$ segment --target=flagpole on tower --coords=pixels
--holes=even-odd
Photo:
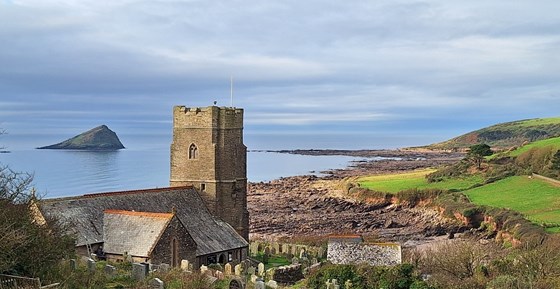
[[[230,76],[230,104],[232,108],[233,106],[233,78],[234,77]]]

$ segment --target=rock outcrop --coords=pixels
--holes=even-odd
[[[37,148],[40,149],[55,149],[78,150],[117,150],[125,148],[116,134],[105,125],[101,125],[67,140],[56,144]]]

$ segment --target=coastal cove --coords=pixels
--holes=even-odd
[[[91,193],[161,187],[167,187],[169,183],[169,150],[164,149],[152,150],[134,150],[128,149],[117,151],[83,151],[61,150],[18,150],[0,155],[0,164],[9,166],[13,171],[34,173],[34,186],[39,194],[46,198],[69,196]],[[268,181],[282,177],[310,174],[320,175],[321,171],[344,168],[351,165],[353,161],[363,161],[364,157],[338,156],[314,156],[269,152],[260,152],[249,151],[248,156],[248,178],[250,182]]]

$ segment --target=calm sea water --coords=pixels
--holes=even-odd
[[[56,137],[18,136],[10,138],[3,136],[2,141],[11,153],[0,154],[0,163],[7,165],[13,170],[34,173],[34,185],[38,192],[48,198],[83,194],[87,193],[162,187],[168,186],[169,180],[169,145],[171,141],[170,136],[120,136],[127,149],[107,152],[52,150],[37,150],[33,147],[55,143],[66,138],[60,136]],[[249,152],[247,168],[249,181],[265,181],[287,176],[301,175],[330,169],[343,168],[349,165],[351,161],[364,159],[344,156],[308,156],[262,152]],[[282,145],[272,139],[266,138],[272,143],[259,146],[253,145],[253,149],[291,149],[305,146],[290,147],[289,145]],[[294,141],[302,141],[302,137],[295,136]],[[252,146],[246,142],[250,150]],[[323,148],[319,144],[317,148]]]

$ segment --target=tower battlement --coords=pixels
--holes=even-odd
[[[246,147],[243,143],[243,109],[237,108],[211,106],[207,107],[197,107],[175,106],[173,112],[173,141],[171,145],[171,171],[170,186],[177,186],[193,185],[197,189],[204,200],[209,211],[234,227],[240,235],[248,239],[247,183],[246,166]]]

